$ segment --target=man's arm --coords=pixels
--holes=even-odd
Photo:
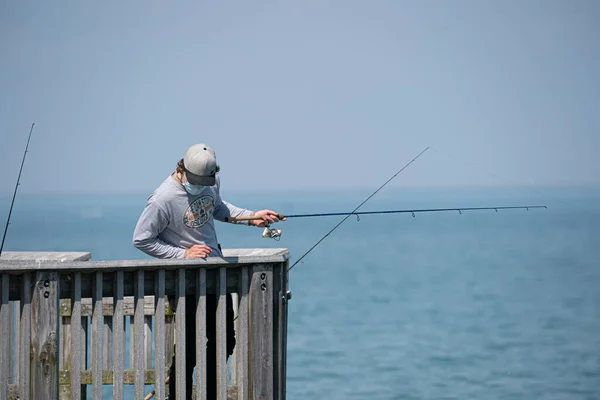
[[[213,218],[217,220],[222,222],[226,222],[226,219],[231,217],[246,216],[250,216],[255,215],[253,211],[238,207],[232,204],[222,200],[220,193],[220,178],[217,173],[216,180],[216,195],[214,207]],[[241,222],[235,222],[238,224],[251,225],[248,220]]]
[[[270,223],[279,222],[278,213],[268,210],[253,211],[238,207],[221,199],[220,194],[220,180],[218,176],[216,182],[217,188],[217,197],[215,200],[215,208],[212,216],[217,220],[225,222],[227,218],[245,216],[259,216],[263,219],[247,221],[238,221],[233,223],[238,224],[242,224],[250,226],[264,227]]]
[[[213,217],[217,220],[225,222],[227,218],[233,217],[246,216],[250,216],[255,215],[253,211],[238,207],[234,205],[223,200],[219,196],[218,202],[215,206]],[[236,224],[241,224],[250,225],[249,221],[241,221]]]
[[[133,237],[133,245],[140,250],[149,255],[158,258],[184,258],[185,254],[185,249],[179,248],[166,243],[157,237],[164,229],[169,224],[165,214],[154,202],[149,201],[143,211],[137,223]]]
[[[256,212],[240,208],[224,201],[222,201],[223,207],[226,211],[220,210],[220,216],[216,217],[216,208],[214,216],[216,220],[225,221],[225,218],[244,216],[251,216],[260,217],[260,219],[244,221],[236,221],[230,223],[239,224],[243,224],[251,226],[263,227],[279,221],[286,221],[285,217],[280,219],[281,216],[276,212],[268,209],[257,211]]]

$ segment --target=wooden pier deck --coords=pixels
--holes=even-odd
[[[189,260],[159,259],[92,261],[90,253],[68,253],[4,252],[0,260],[0,399],[85,399],[88,385],[93,399],[102,399],[106,384],[112,386],[111,399],[123,399],[125,385],[133,385],[134,399],[144,399],[150,393],[144,385],[154,385],[154,399],[191,399],[185,388],[185,329],[186,313],[195,313],[196,329],[196,366],[194,374],[193,398],[207,400],[206,376],[207,295],[214,295],[216,300],[216,384],[218,400],[285,399],[287,320],[289,254],[287,249],[231,249],[224,251],[224,257]],[[228,364],[226,342],[226,297],[232,294],[235,318],[234,323],[236,345]],[[167,379],[175,350],[176,393],[168,393]]]

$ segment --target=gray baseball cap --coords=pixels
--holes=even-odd
[[[184,156],[184,163],[186,178],[192,184],[196,185],[211,186],[215,185],[216,180],[215,175],[220,169],[217,163],[214,150],[205,144],[197,144],[190,147],[186,152]]]

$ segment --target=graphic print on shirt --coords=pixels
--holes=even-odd
[[[183,219],[184,224],[188,227],[193,229],[197,229],[201,227],[212,217],[214,210],[214,200],[212,196],[201,196],[192,203],[188,208],[184,214]]]

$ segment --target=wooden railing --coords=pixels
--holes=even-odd
[[[290,294],[287,281],[288,253],[287,249],[236,249],[224,251],[224,257],[193,260],[144,260],[88,261],[90,253],[3,253],[0,263],[0,399],[83,399],[90,384],[92,399],[124,399],[126,385],[133,385],[133,399],[155,398],[186,399],[193,397],[186,390],[185,356],[186,350],[186,313],[194,313],[196,346],[193,399],[207,399],[207,368],[216,368],[216,399],[285,399],[287,304]],[[207,333],[212,327],[206,325],[207,299],[212,294],[216,302],[216,365],[207,365]],[[227,352],[227,294],[233,296],[235,347],[228,363]],[[169,373],[175,351],[176,393],[167,394]]]

